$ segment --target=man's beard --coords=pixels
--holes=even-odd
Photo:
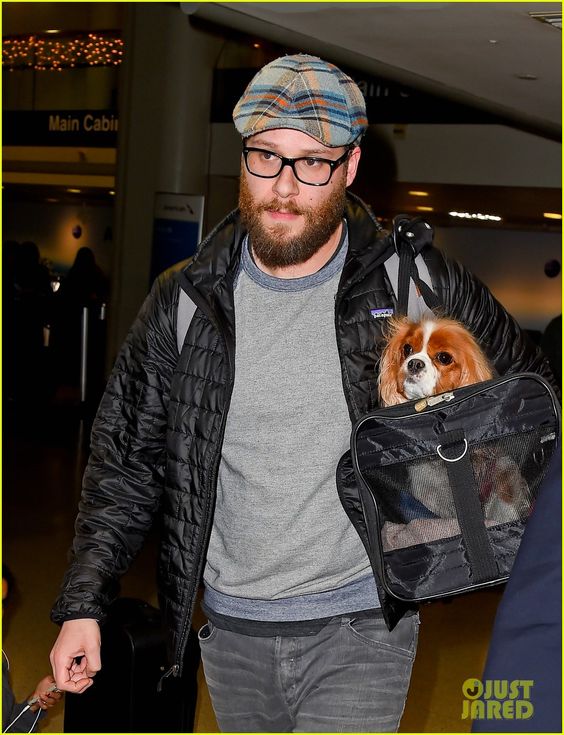
[[[260,262],[269,269],[275,269],[302,264],[307,261],[326,244],[342,221],[346,201],[345,186],[337,186],[327,201],[320,205],[319,209],[300,208],[292,200],[286,201],[275,198],[265,203],[258,203],[250,193],[244,174],[240,182],[239,205],[242,220],[248,231],[253,253]],[[287,226],[283,223],[277,223],[266,227],[262,221],[261,213],[266,211],[281,211],[303,216],[304,220],[303,230],[296,236],[287,236]]]

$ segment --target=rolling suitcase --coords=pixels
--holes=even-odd
[[[102,628],[101,658],[103,666],[96,676],[94,685],[80,695],[67,694],[65,698],[64,731],[78,733],[157,733],[193,731],[197,692],[197,674],[200,658],[196,632],[190,631],[182,678],[168,677],[163,683],[161,691],[157,691],[157,685],[168,667],[165,650],[165,638],[159,611],[144,601],[131,598],[119,598],[111,605],[107,621]]]

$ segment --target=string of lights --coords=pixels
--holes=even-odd
[[[3,67],[11,71],[26,69],[32,69],[36,71],[60,71],[71,68],[101,66],[117,66],[123,61],[124,41],[114,32],[98,32],[100,33],[77,34],[65,37],[55,37],[32,35],[25,37],[3,37],[2,61]]]

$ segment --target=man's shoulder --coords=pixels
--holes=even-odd
[[[178,273],[189,267],[193,260],[194,256],[189,257],[177,262],[170,266],[159,275],[159,279],[164,283],[174,279]]]
[[[387,234],[378,220],[370,204],[369,204],[347,189],[346,198],[345,215],[349,226],[362,225],[371,229],[376,233]]]

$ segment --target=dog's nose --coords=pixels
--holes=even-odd
[[[415,358],[410,360],[407,364],[407,369],[409,373],[413,375],[418,373],[422,371],[425,367],[425,363],[420,359]]]

